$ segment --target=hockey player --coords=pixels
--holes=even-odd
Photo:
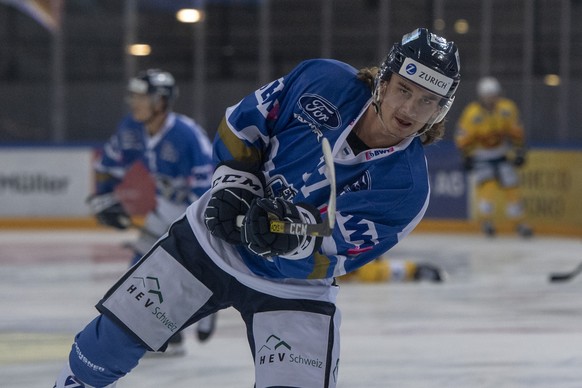
[[[465,169],[473,174],[477,190],[478,208],[478,215],[483,233],[490,237],[496,235],[496,228],[493,222],[494,206],[494,198],[497,188],[501,189],[507,200],[506,214],[518,234],[523,237],[530,237],[533,231],[524,221],[524,214],[517,169],[524,165],[526,157],[524,131],[519,118],[519,111],[514,102],[502,96],[502,89],[497,79],[492,77],[483,77],[477,84],[478,101],[471,102],[463,111],[458,122],[455,137],[455,141],[463,156]]]
[[[383,254],[405,237],[419,222],[428,206],[429,184],[424,146],[443,136],[444,119],[460,81],[457,45],[424,29],[417,29],[395,43],[380,68],[357,70],[342,62],[326,59],[306,60],[286,75],[262,87],[227,109],[214,144],[215,155],[221,162],[213,174],[212,188],[188,208],[186,216],[176,221],[162,239],[108,291],[97,307],[101,314],[76,336],[68,362],[57,379],[56,388],[63,388],[69,380],[97,387],[111,386],[134,367],[147,349],[162,350],[173,333],[222,308],[235,307],[246,324],[249,344],[254,359],[256,387],[336,387],[338,375],[340,314],[335,304],[338,288],[333,278],[355,270]],[[335,228],[329,237],[271,233],[270,222],[280,220],[311,224],[324,222],[330,193],[329,178],[321,153],[322,137],[331,142],[337,178],[337,205]]]
[[[132,78],[128,85],[128,104],[131,111],[121,122],[117,130],[105,145],[103,151],[94,166],[96,178],[96,193],[90,197],[88,202],[97,219],[101,224],[119,229],[127,229],[131,224],[130,217],[113,191],[122,181],[127,170],[136,162],[143,163],[154,178],[156,188],[155,209],[147,214],[144,227],[133,247],[135,253],[131,265],[135,264],[166,231],[172,222],[184,213],[187,207],[209,189],[213,170],[211,144],[205,131],[190,118],[172,111],[172,105],[178,93],[174,78],[170,73],[157,69],[150,69]],[[208,339],[214,328],[214,317],[210,317],[200,323],[198,329],[198,337],[202,340]],[[183,350],[181,333],[177,333],[172,339],[172,352],[179,355]]]

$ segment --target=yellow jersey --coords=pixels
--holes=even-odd
[[[490,159],[505,156],[513,149],[524,147],[524,131],[520,121],[518,108],[514,102],[505,98],[500,98],[495,101],[491,112],[478,102],[472,102],[464,109],[458,122],[455,137],[455,143],[464,155],[474,157],[478,159]]]

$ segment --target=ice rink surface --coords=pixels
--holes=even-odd
[[[339,388],[431,387],[462,388],[493,387],[582,387],[582,276],[565,283],[550,283],[547,276],[552,272],[570,271],[582,261],[582,239],[537,237],[527,241],[506,235],[491,240],[479,235],[426,234],[414,233],[390,252],[390,258],[396,260],[409,259],[437,264],[446,270],[449,278],[442,284],[426,283],[342,284],[338,304],[343,313]],[[74,334],[96,315],[94,305],[126,268],[131,253],[123,245],[134,238],[134,234],[103,231],[64,232],[0,231],[0,387],[50,388],[66,359]],[[119,388],[138,388],[253,387],[253,368],[242,322],[233,309],[220,312],[215,336],[207,343],[198,344],[190,327],[187,332],[187,355],[179,358],[144,358],[133,372],[118,383]]]

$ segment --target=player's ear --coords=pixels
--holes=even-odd
[[[383,98],[390,80],[388,79],[389,80],[384,80],[380,81],[379,90],[380,97]]]
[[[386,79],[388,80],[383,80],[380,82],[379,89],[379,99],[381,103],[385,98],[386,93],[388,88],[389,82],[390,84],[390,79]]]

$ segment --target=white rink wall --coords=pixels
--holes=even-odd
[[[93,146],[0,146],[0,229],[23,228],[96,228],[97,224],[84,201],[94,189],[92,165],[96,151]],[[537,149],[530,152],[528,164],[522,171],[524,201],[529,222],[537,235],[556,235],[576,237],[582,236],[582,203],[578,200],[582,187],[582,172],[577,167],[582,161],[582,151]],[[479,226],[474,216],[475,201],[471,200],[473,191],[469,184],[463,182],[463,173],[455,161],[451,162],[451,153],[457,151],[443,143],[427,152],[430,163],[432,192],[430,205],[425,217],[418,227],[419,231],[456,232],[468,232],[479,233]],[[496,214],[500,233],[505,234],[514,232],[504,225],[503,203],[499,202]]]
[[[14,148],[2,148],[0,155],[0,208],[0,218],[7,217],[78,217],[89,216],[89,211],[84,201],[92,190],[92,177],[91,162],[94,151],[89,147],[16,147]]]

